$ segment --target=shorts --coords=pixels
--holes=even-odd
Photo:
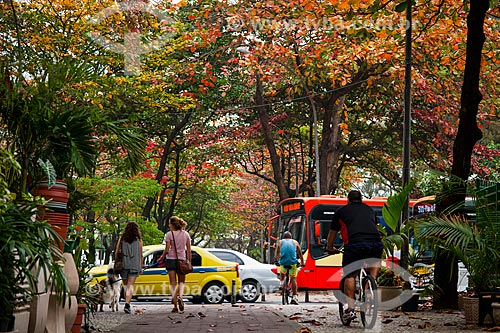
[[[297,276],[297,264],[293,264],[293,265],[288,265],[291,267],[289,270],[289,276],[294,278],[295,277]],[[287,270],[285,267],[285,266],[289,266],[287,265],[280,265],[279,268],[280,274],[281,272],[284,276],[285,275]]]
[[[175,259],[166,259],[165,261],[166,265],[165,267],[167,271],[173,270],[177,270],[177,260]]]
[[[359,243],[348,244],[344,248],[342,266],[345,267],[349,265],[358,261],[362,261],[368,259],[382,259],[383,245],[381,242],[361,242]],[[348,275],[355,273],[356,272],[349,272]],[[377,261],[380,263],[380,260]]]
[[[128,279],[128,277],[134,276],[138,276],[139,274],[139,272],[133,272],[129,269],[123,269],[120,275],[123,281]]]

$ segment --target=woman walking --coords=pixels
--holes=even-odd
[[[123,271],[121,272],[122,282],[124,286],[126,304],[124,308],[124,313],[131,313],[130,303],[134,292],[134,285],[137,277],[142,271],[143,266],[142,239],[138,224],[135,222],[128,222],[117,244],[115,255],[120,252],[123,254]]]
[[[172,297],[172,301],[173,307],[172,312],[184,311],[184,304],[183,297],[185,281],[185,275],[177,271],[176,259],[183,260],[187,260],[191,262],[191,239],[189,234],[184,230],[187,224],[183,219],[176,216],[172,216],[169,221],[170,232],[165,235],[165,249],[160,258],[159,259],[161,262],[166,256],[166,268],[168,272]]]

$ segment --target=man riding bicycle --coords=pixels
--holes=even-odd
[[[292,239],[292,235],[289,231],[285,231],[283,235],[283,239],[279,241],[276,250],[276,259],[279,265],[280,280],[282,284],[287,271],[286,265],[291,267],[288,269],[292,291],[292,297],[291,304],[298,305],[298,296],[296,279],[298,268],[297,270],[298,256],[300,259],[300,264],[304,267],[304,259],[301,250],[300,246],[296,240]],[[281,288],[284,288],[283,284]]]
[[[375,213],[372,208],[362,202],[362,197],[360,192],[356,190],[351,190],[348,195],[348,204],[338,209],[333,217],[328,235],[326,251],[332,254],[340,252],[333,245],[338,232],[340,232],[344,245],[342,267],[346,266],[359,261],[359,263],[366,259],[381,259],[382,255],[383,247],[380,234],[377,228],[377,222]],[[343,277],[344,281],[344,290],[345,294],[348,298],[348,309],[344,314],[345,320],[353,320],[356,316],[354,310],[355,282],[356,270],[353,270]],[[376,260],[368,269],[370,275],[375,279],[377,275],[380,267],[380,260]]]

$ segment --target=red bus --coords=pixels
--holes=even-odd
[[[330,278],[342,268],[342,254],[326,256],[324,251],[332,217],[337,209],[347,203],[347,197],[323,196],[320,197],[303,197],[286,199],[279,203],[279,214],[272,218],[269,223],[268,235],[271,243],[271,262],[274,262],[274,251],[276,244],[284,231],[290,231],[294,239],[299,242],[305,261],[305,265],[298,274],[297,281],[300,290],[321,290],[338,289],[340,281]],[[379,224],[385,225],[382,215],[382,209],[388,198],[377,197],[362,201],[373,208],[376,214]],[[338,247],[343,244],[339,232],[334,246]],[[415,201],[410,201],[411,207]]]

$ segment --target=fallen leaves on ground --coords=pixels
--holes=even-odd
[[[314,326],[320,326],[324,324],[314,319],[311,320],[307,320],[299,322],[302,323],[308,323],[313,325]]]
[[[300,330],[295,332],[296,333],[312,333],[312,330],[308,328],[301,328]]]
[[[432,327],[433,326],[431,322],[425,322],[423,323],[418,325],[417,328],[420,329],[424,329],[430,327]]]
[[[493,326],[495,327],[485,328],[484,331],[489,332],[500,332],[500,326]]]
[[[457,324],[458,323],[446,322],[442,325],[447,326],[456,326]]]

